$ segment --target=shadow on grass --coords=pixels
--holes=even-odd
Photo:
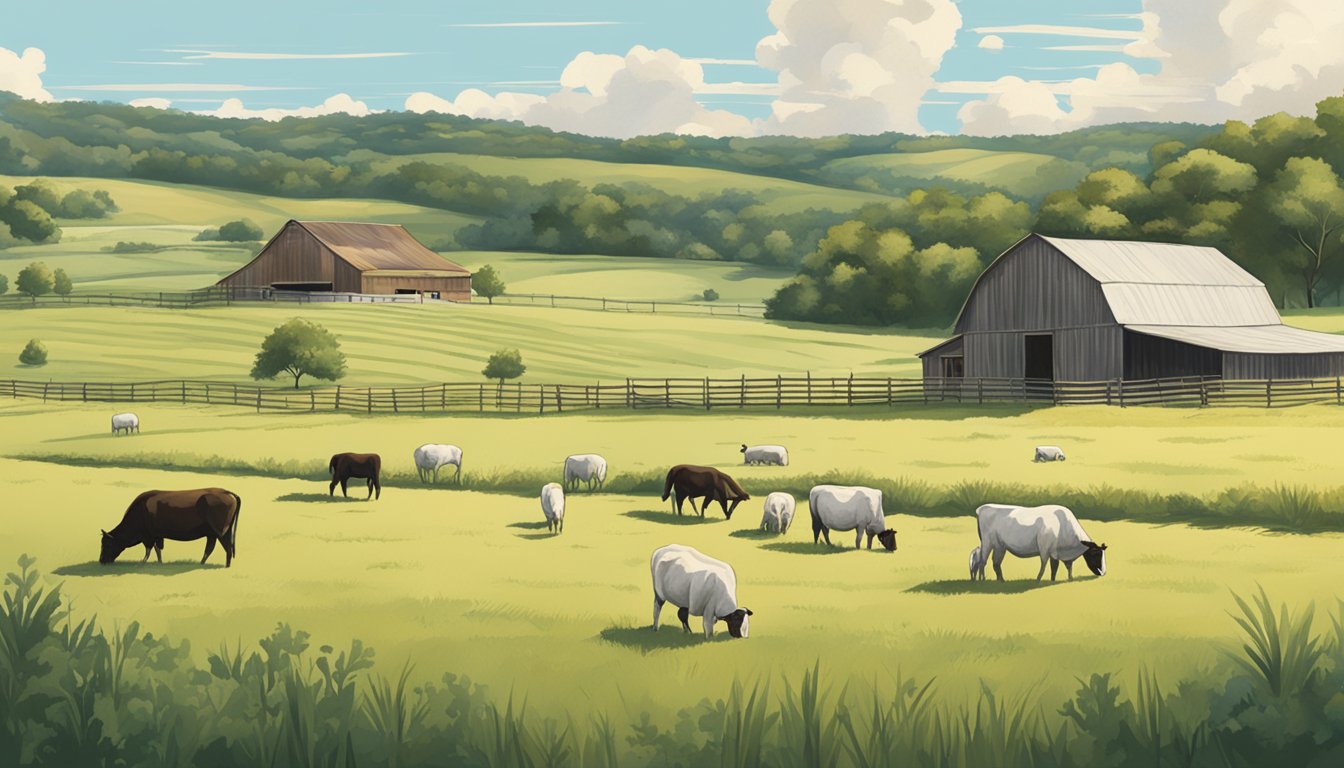
[[[1038,581],[1028,578],[1000,582],[996,580],[972,581],[966,578],[927,581],[908,588],[907,592],[947,595],[978,594],[1020,594],[1063,584],[1068,582],[1064,581],[1051,582],[1047,580]]]
[[[513,535],[518,538],[528,540],[548,540],[562,534],[558,534],[543,530],[543,531],[535,533],[519,533]]]
[[[752,540],[773,540],[779,538],[785,534],[757,529],[743,529],[734,531],[729,534],[729,537]]]
[[[600,631],[599,637],[602,641],[634,650],[646,655],[653,652],[691,647],[707,642],[702,632],[696,631],[688,633],[681,628],[673,609],[670,623],[665,623],[656,633],[650,626],[632,627],[609,627]],[[697,619],[693,618],[691,626],[695,627]],[[665,607],[664,618],[668,618]],[[728,636],[725,631],[722,636]]]
[[[632,510],[621,514],[627,517],[645,521],[669,525],[693,525],[717,523],[727,521],[723,518],[717,518],[709,516],[701,517],[697,514],[676,515],[674,512],[657,510]]]
[[[808,542],[772,542],[761,545],[761,549],[778,552],[807,555],[830,555],[853,551],[851,547],[829,546],[824,543],[815,544]]]
[[[93,561],[57,567],[52,573],[63,576],[90,577],[135,574],[166,576],[172,576],[194,571],[222,569],[226,567],[221,563],[208,562],[204,564],[194,561],[177,561],[161,563],[153,561],[144,563],[136,562],[116,562],[106,565]]]
[[[362,503],[375,501],[375,499],[362,499],[355,497],[340,497],[317,493],[301,493],[296,492],[282,495],[275,498],[275,502],[336,503]]]
[[[506,527],[533,530],[543,530],[547,528],[548,523],[544,521],[530,521],[528,522],[518,522],[507,524]]]

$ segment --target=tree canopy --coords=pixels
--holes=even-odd
[[[294,388],[298,388],[301,377],[307,375],[315,378],[334,381],[344,377],[346,368],[345,357],[335,336],[321,326],[306,320],[294,318],[277,327],[266,338],[256,356],[250,375],[255,379],[272,379],[285,372],[294,378]]]
[[[52,274],[43,262],[32,262],[20,271],[16,280],[16,288],[18,292],[33,298],[51,293],[54,287],[54,280]]]
[[[526,371],[526,367],[522,360],[519,350],[515,349],[505,349],[494,352],[488,359],[482,373],[486,378],[499,381],[501,386],[506,379],[519,378]]]
[[[489,303],[493,305],[493,298],[502,295],[506,289],[506,284],[492,265],[487,264],[479,268],[472,276],[472,288],[477,295],[487,298]]]

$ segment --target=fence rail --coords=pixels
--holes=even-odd
[[[595,310],[603,311],[663,314],[697,314],[713,316],[735,316],[764,318],[765,305],[721,302],[688,302],[649,300],[633,300],[546,294],[505,294],[493,298],[493,303],[499,304]]]
[[[1197,378],[1134,381],[1056,382],[1016,379],[913,379],[870,377],[807,377],[672,378],[634,378],[611,384],[447,383],[410,387],[360,387],[332,386],[297,389],[187,380],[132,382],[44,382],[0,379],[0,396],[67,402],[143,403],[150,402],[239,406],[262,411],[352,412],[374,414],[432,412],[554,413],[606,409],[683,409],[692,410],[925,405],[936,403],[1216,407],[1221,406],[1281,407],[1314,403],[1344,404],[1341,379],[1231,381]]]

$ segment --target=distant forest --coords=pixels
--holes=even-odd
[[[0,93],[0,174],[147,179],[210,186],[292,197],[372,197],[407,202],[483,217],[437,249],[524,250],[750,262],[792,268],[799,274],[768,302],[771,317],[823,322],[933,327],[948,324],[976,275],[1001,251],[1031,230],[1057,235],[1162,240],[1215,245],[1265,281],[1281,306],[1339,304],[1344,281],[1344,192],[1338,175],[1344,163],[1344,98],[1322,101],[1315,118],[1272,115],[1248,125],[1124,124],[1053,136],[974,137],[846,136],[815,140],[786,137],[720,139],[667,135],[618,140],[559,133],[516,123],[406,113],[286,119],[278,122],[213,118],[180,112],[89,102],[34,103]],[[411,157],[429,153],[531,158],[575,158],[633,165],[658,164],[712,169],[873,193],[872,204],[792,209],[745,190],[730,188],[680,194],[645,183],[538,182],[477,171],[468,156],[461,161]],[[889,160],[911,152],[966,150],[1040,159],[1028,173],[1012,163],[976,178],[912,178]]]

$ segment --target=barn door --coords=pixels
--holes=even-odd
[[[1029,396],[1053,399],[1054,366],[1053,337],[1050,333],[1024,336],[1024,376],[1027,380],[1026,389]]]

